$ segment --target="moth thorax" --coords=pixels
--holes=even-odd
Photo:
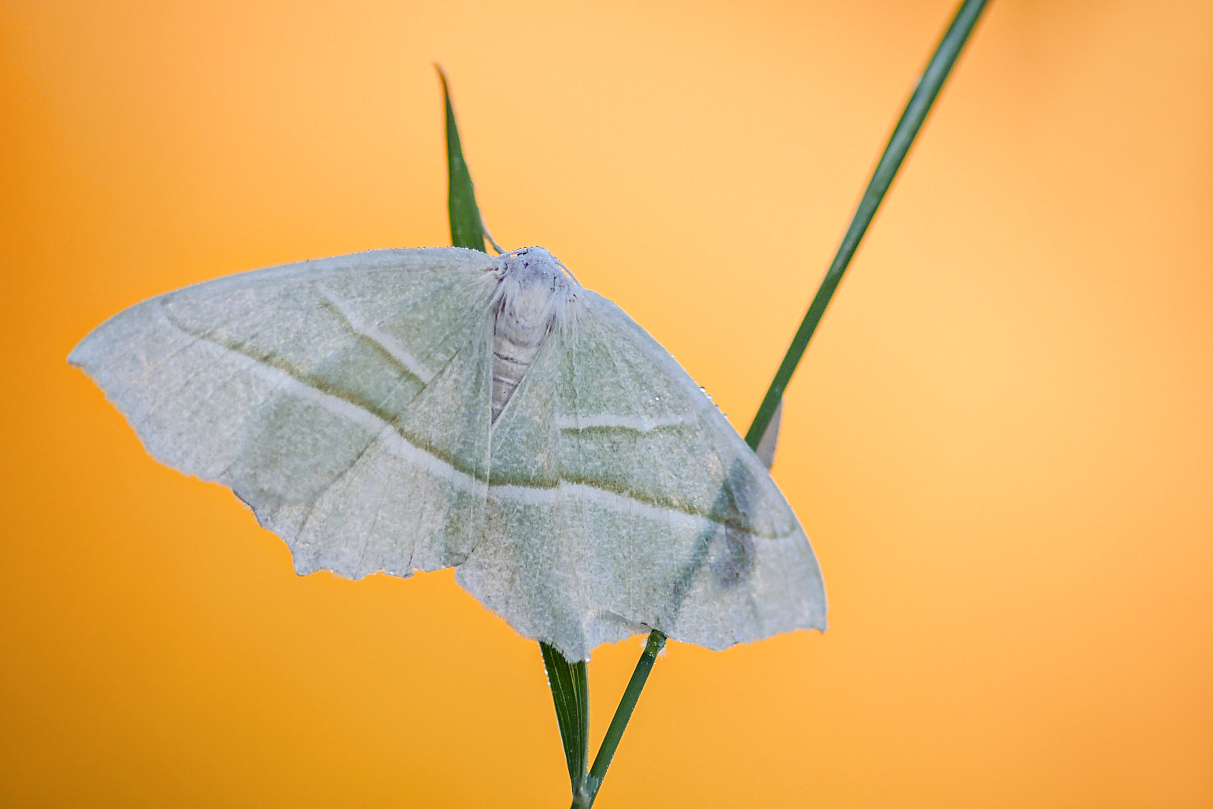
[[[571,281],[562,271],[558,262],[543,248],[526,248],[503,256],[499,260],[499,279],[494,330],[492,385],[492,418],[494,422],[524,377],[553,327],[563,323],[572,294]]]

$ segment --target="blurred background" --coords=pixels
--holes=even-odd
[[[540,243],[659,338],[744,431],[829,260],[902,104],[955,7],[952,0],[855,0],[715,2],[124,2],[5,0],[0,7],[0,319],[3,546],[0,562],[0,804],[33,807],[567,806],[568,781],[539,651],[439,573],[353,582],[294,574],[287,549],[226,491],[156,465],[96,387],[64,362],[70,347],[109,315],[153,294],[236,271],[371,248],[448,244],[442,113],[433,60],[447,68],[477,193],[491,231],[508,248]],[[993,0],[790,386],[774,474],[814,540],[830,596],[830,627],[715,653],[674,642],[658,663],[601,793],[598,806],[1210,807],[1213,790],[1213,6],[1205,0]],[[600,648],[590,662],[594,741],[600,739],[641,647],[635,640]]]

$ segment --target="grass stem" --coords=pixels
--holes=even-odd
[[[773,417],[790,380],[812,336],[941,89],[983,11],[988,0],[963,0],[930,60],[893,131],[833,259],[767,391],[745,438],[751,448],[756,449]],[[592,806],[657,657],[667,640],[663,633],[653,629],[588,773],[584,770],[588,754],[588,680],[585,662],[569,663],[555,648],[540,642],[550,684],[570,776],[573,798],[572,809],[588,809]],[[468,168],[463,158],[458,131],[445,75],[439,66],[445,103],[449,182],[448,203],[452,244],[484,251],[484,232]]]
[[[845,272],[950,72],[987,4],[987,0],[963,0],[914,90],[889,140],[847,229],[836,255],[786,353],[746,435],[746,441],[752,449],[756,449],[774,414],[790,379]],[[657,653],[665,644],[666,636],[654,629],[638,663],[583,787],[583,793],[574,800],[573,809],[589,808],[593,802],[653,665]]]
[[[988,0],[963,0],[913,92],[887,144],[853,216],[835,256],[766,393],[746,436],[747,443],[756,448],[817,326],[943,85],[986,5]]]
[[[666,636],[655,629],[650,634],[644,650],[634,670],[581,790],[575,793],[571,809],[589,809],[595,800],[600,786],[643,689],[657,656],[666,643]]]

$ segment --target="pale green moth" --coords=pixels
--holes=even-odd
[[[398,576],[455,566],[457,582],[521,634],[554,645],[569,660],[587,659],[594,647],[655,628],[674,639],[716,649],[801,628],[825,628],[826,599],[817,561],[797,518],[758,458],[672,356],[617,306],[581,286],[545,249],[525,248],[496,257],[459,247],[379,250],[235,274],[153,298],[117,314],[86,337],[68,358],[97,382],[156,459],[187,474],[228,486],[290,547],[298,574],[327,570],[354,580],[379,571]]]

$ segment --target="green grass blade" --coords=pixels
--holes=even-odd
[[[589,738],[588,668],[584,661],[569,662],[553,646],[540,642],[540,646],[552,694],[569,772],[572,792],[575,796],[581,792],[588,760]],[[444,93],[449,180],[448,197],[449,220],[453,245],[485,251],[485,236],[468,168],[462,154],[460,139],[446,78],[441,68],[436,65]]]
[[[585,661],[570,662],[553,646],[539,642],[553,698],[570,778],[572,794],[576,796],[581,793],[586,773],[589,751],[589,711],[587,666]]]
[[[446,139],[448,163],[448,210],[452,245],[486,252],[483,225],[475,198],[474,188],[467,165],[462,153],[460,138],[446,77],[440,66],[435,65],[442,84],[445,105]]]
[[[845,272],[944,83],[986,5],[988,0],[963,0],[916,87],[891,136],[831,264],[812,302],[785,355],[746,435],[746,440],[752,449],[756,448],[810,340]]]
[[[963,0],[917,85],[891,136],[835,257],[794,338],[746,435],[748,446],[756,450],[774,415],[790,378],[861,240],[920,129],[934,101],[974,28],[988,0]],[[659,650],[664,646],[667,637],[654,629],[638,663],[587,778],[583,796],[575,796],[574,809],[591,806],[647,679]]]

